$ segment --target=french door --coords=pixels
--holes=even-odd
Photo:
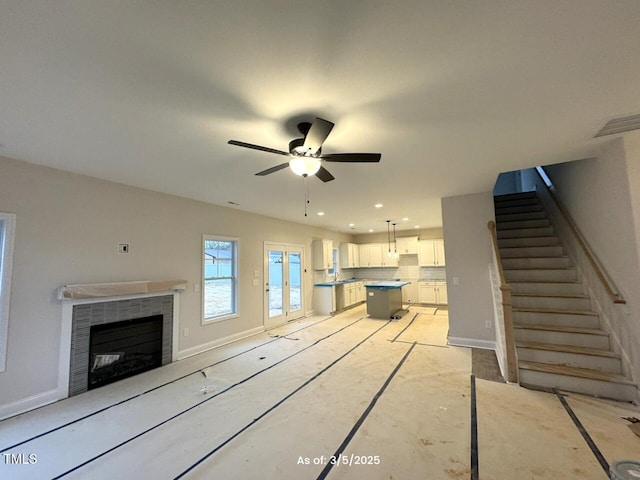
[[[304,247],[296,245],[265,243],[264,249],[265,265],[265,299],[264,324],[265,328],[271,328],[304,315],[303,301],[304,297],[303,281],[304,261],[303,257]]]

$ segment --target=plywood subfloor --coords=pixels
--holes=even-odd
[[[471,417],[472,350],[446,345],[448,319],[441,309],[411,309],[401,320],[389,322],[367,318],[363,306],[336,316],[308,318],[1,422],[0,436],[0,478],[23,479],[51,478],[90,479],[256,478],[293,479],[307,478],[384,479],[418,478],[441,479],[472,478],[471,431],[476,424],[479,442],[477,466],[481,479],[582,478],[607,478],[556,396],[480,379],[476,380],[476,418]],[[567,400],[610,462],[640,452],[640,439],[632,434],[620,416],[640,416],[632,406],[572,395]],[[17,459],[29,459],[31,454],[37,463],[17,464]],[[338,454],[336,465],[331,464],[331,456]]]

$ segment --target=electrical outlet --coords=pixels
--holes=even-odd
[[[493,325],[492,326],[492,321],[490,320],[486,320],[485,323],[485,328],[490,329],[491,329]]]
[[[195,284],[194,282],[194,291],[195,293],[199,293],[200,291],[200,284],[196,282]]]
[[[190,332],[188,327],[185,327],[183,331],[184,332],[184,336],[187,337],[188,337]]]
[[[453,277],[453,284],[455,285],[459,285],[459,277]]]

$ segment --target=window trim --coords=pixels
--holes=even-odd
[[[8,328],[11,291],[14,244],[16,218],[15,214],[0,212],[0,221],[3,225],[0,229],[0,256],[1,260],[0,265],[0,372],[6,371],[6,361],[8,345]]]
[[[240,239],[236,237],[232,237],[209,234],[203,234],[200,254],[201,262],[201,286],[201,325],[207,325],[239,317],[239,280],[238,276],[239,268],[239,261]],[[234,311],[232,313],[209,317],[205,317],[205,271],[204,262],[202,259],[204,254],[206,241],[216,241],[233,242],[234,247],[233,251],[232,274],[232,281],[233,307]]]

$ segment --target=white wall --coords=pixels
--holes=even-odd
[[[263,326],[263,284],[252,286],[254,269],[263,274],[263,241],[271,241],[305,245],[305,308],[312,310],[312,274],[310,248],[312,238],[328,238],[338,242],[351,240],[350,236],[298,224],[246,213],[236,210],[122,185],[0,157],[0,211],[17,214],[9,325],[7,367],[0,375],[0,408],[56,389],[62,304],[56,297],[56,288],[66,284],[150,280],[187,279],[190,287],[180,298],[180,333],[188,326],[190,336],[179,338],[179,350],[185,352],[226,337]],[[200,293],[194,293],[194,284],[201,281],[201,242],[203,233],[240,237],[239,276],[239,318],[203,326],[201,321]],[[121,242],[130,243],[131,254],[117,254],[117,244]]]
[[[485,322],[490,320],[493,325],[493,304],[489,273],[492,251],[491,239],[487,226],[488,221],[494,219],[494,208],[492,191],[475,194],[442,198],[443,226],[445,247],[449,309],[449,338],[452,343],[489,348],[493,348],[495,341],[495,330],[485,328]],[[453,283],[456,277],[459,282],[458,286]]]
[[[594,158],[544,167],[556,189],[556,193],[571,215],[597,257],[627,302],[629,313],[629,324],[623,341],[633,349],[629,353],[636,377],[640,377],[640,369],[638,362],[640,358],[640,299],[638,295],[640,279],[640,132],[635,132],[606,141]]]

